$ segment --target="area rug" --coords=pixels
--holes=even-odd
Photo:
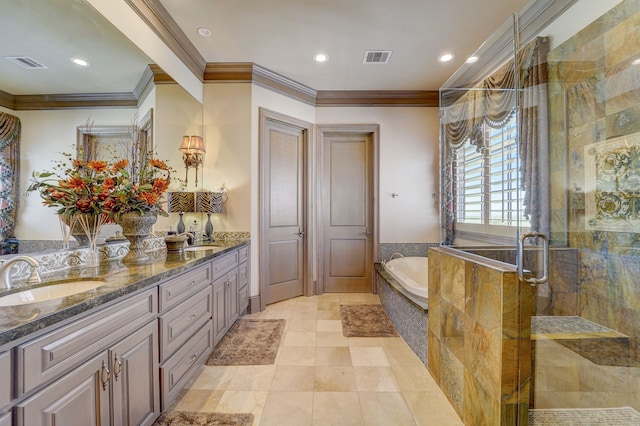
[[[189,426],[193,425],[200,426],[251,426],[253,423],[254,415],[250,413],[197,413],[191,412],[175,411],[162,416],[155,422],[153,426]]]
[[[372,305],[340,305],[343,334],[346,337],[395,337],[399,336],[392,323],[381,305],[376,304]]]
[[[265,365],[274,364],[284,329],[285,319],[240,319],[235,323],[212,353],[206,364],[210,366],[251,365]]]

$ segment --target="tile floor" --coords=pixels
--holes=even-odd
[[[296,298],[268,306],[265,311],[247,316],[247,318],[281,318],[287,320],[285,331],[275,365],[257,366],[204,366],[196,380],[183,394],[173,409],[200,412],[252,412],[255,418],[254,425],[266,426],[339,425],[429,425],[446,426],[463,424],[425,367],[401,338],[347,338],[342,335],[339,304],[367,304],[380,303],[376,294],[326,294],[320,296]]]

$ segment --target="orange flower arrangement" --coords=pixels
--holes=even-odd
[[[168,216],[162,206],[162,197],[170,185],[172,169],[164,162],[153,157],[153,153],[141,148],[135,125],[127,158],[112,159],[112,161],[94,160],[86,161],[72,157],[70,153],[63,153],[65,160],[54,162],[54,171],[33,172],[31,183],[27,191],[39,191],[45,206],[58,208],[57,213],[67,219],[72,219],[78,212],[98,216],[107,215],[108,219],[117,221],[121,213],[136,212],[143,214],[150,212]]]

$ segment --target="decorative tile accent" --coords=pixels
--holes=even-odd
[[[393,253],[400,253],[404,256],[414,256],[427,257],[429,247],[438,247],[440,243],[435,242],[433,243],[381,243],[379,250],[380,260],[388,260]]]
[[[218,240],[219,239],[241,240],[246,239],[250,239],[250,231],[214,231],[214,239]]]
[[[586,165],[585,170],[586,196],[586,229],[623,232],[632,232],[640,227],[640,206],[636,201],[640,189],[640,134],[635,134],[587,145],[584,147]]]

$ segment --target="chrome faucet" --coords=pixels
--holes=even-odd
[[[12,288],[13,284],[11,276],[11,266],[15,263],[21,261],[27,262],[30,266],[31,271],[29,277],[26,282],[28,284],[34,284],[42,282],[38,270],[39,263],[32,257],[24,255],[20,255],[4,261],[0,269],[0,288],[8,290]]]
[[[403,258],[404,256],[403,254],[398,252],[394,252],[390,257],[388,260],[388,261],[392,260],[396,258]]]

